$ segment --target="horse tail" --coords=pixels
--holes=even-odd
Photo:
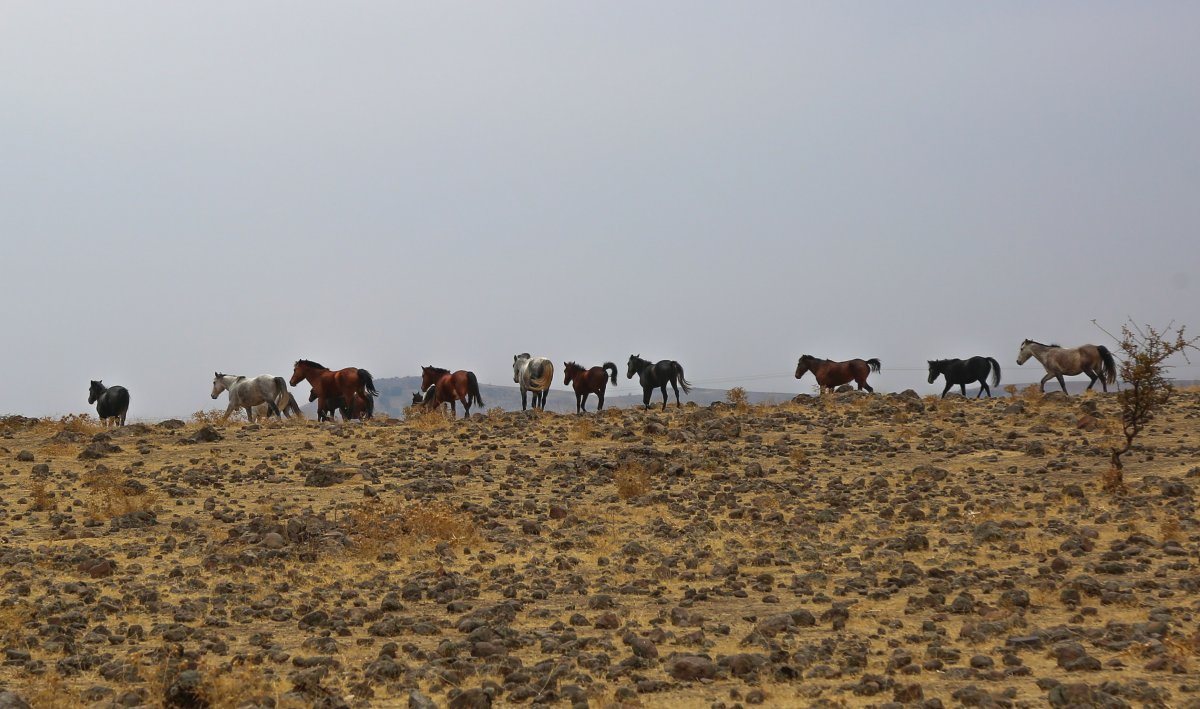
[[[372,375],[366,369],[358,369],[357,372],[359,377],[362,382],[365,392],[372,397],[379,396],[379,392],[375,388]]]
[[[881,368],[881,361],[877,358],[872,358],[865,361],[871,371],[876,373],[880,372]]]
[[[672,364],[679,377],[679,383],[685,394],[691,393],[691,384],[684,378],[684,369],[682,365],[676,361],[672,361]]]
[[[286,380],[282,377],[277,376],[273,378],[274,394],[273,399],[277,407],[281,412],[287,409],[288,403],[290,396]]]
[[[991,386],[997,386],[1001,380],[1001,372],[999,363],[993,357],[986,357],[991,367],[992,381]]]
[[[536,379],[531,379],[530,384],[531,389],[539,391],[548,391],[552,384],[554,371],[553,365],[549,360],[545,360],[545,365],[540,376]]]
[[[1115,384],[1117,376],[1117,369],[1115,361],[1110,351],[1104,345],[1098,345],[1097,349],[1101,358],[1101,375],[1106,384]]]
[[[617,384],[618,374],[618,370],[615,364],[611,362],[605,362],[603,365],[603,369],[610,372],[610,378],[611,382],[615,387]]]
[[[485,405],[481,397],[479,386],[476,375],[473,372],[467,371],[468,383],[468,403],[473,403],[482,408]]]

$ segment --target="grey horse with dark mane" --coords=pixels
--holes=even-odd
[[[267,414],[282,418],[281,409],[287,407],[289,402],[288,384],[284,378],[267,375],[262,375],[252,378],[239,375],[231,375],[215,372],[211,397],[216,400],[221,393],[227,391],[229,400],[224,419],[228,419],[233,412],[239,409],[245,410],[248,420],[255,421],[255,407],[263,404],[267,405]]]
[[[1086,374],[1091,380],[1087,388],[1090,391],[1098,380],[1106,393],[1108,384],[1115,384],[1117,376],[1116,364],[1112,354],[1102,345],[1087,344],[1073,348],[1064,348],[1056,344],[1047,345],[1026,338],[1022,343],[1016,363],[1021,366],[1031,357],[1037,359],[1047,372],[1040,382],[1040,389],[1044,392],[1045,383],[1052,378],[1056,378],[1064,394],[1068,392],[1063,377]]]

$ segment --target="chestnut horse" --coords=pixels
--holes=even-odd
[[[578,414],[586,411],[586,401],[589,394],[595,393],[598,398],[597,410],[603,410],[605,393],[607,384],[610,379],[613,385],[617,385],[618,370],[615,364],[611,362],[606,362],[601,366],[595,366],[586,370],[573,361],[564,363],[565,378],[564,385],[573,385],[576,397]]]
[[[363,419],[371,418],[373,414],[374,402],[372,397],[363,397],[355,393],[354,398],[358,413],[351,416],[341,395],[334,396],[327,403],[329,410],[321,410],[318,403],[318,421],[335,420],[335,412],[340,411],[345,421],[353,417]],[[309,402],[318,400],[315,388],[310,391]]]
[[[452,417],[456,417],[455,401],[461,401],[464,407],[464,417],[469,418],[470,407],[474,403],[481,408],[485,405],[481,397],[476,375],[471,371],[459,370],[452,373],[445,369],[423,365],[421,390],[425,392],[423,399],[426,409],[432,409],[446,402],[450,403]]]
[[[290,385],[294,387],[302,380],[307,380],[317,397],[318,411],[332,412],[335,407],[333,400],[338,397],[348,404],[351,419],[357,416],[356,404],[378,394],[374,386],[372,375],[366,370],[353,367],[332,371],[322,365],[302,358],[295,363]],[[364,409],[367,418],[372,412]],[[355,399],[356,394],[362,399]]]
[[[799,358],[794,378],[800,379],[805,372],[812,371],[822,392],[827,388],[831,390],[853,380],[859,390],[875,391],[866,381],[870,372],[880,372],[881,362],[876,358],[866,360],[856,359],[838,362],[804,355]]]
[[[1088,375],[1091,381],[1086,389],[1091,390],[1096,382],[1100,381],[1106,393],[1108,384],[1115,384],[1117,376],[1117,368],[1113,356],[1105,346],[1101,345],[1086,344],[1075,348],[1063,348],[1055,344],[1047,345],[1026,338],[1022,343],[1017,360],[1017,365],[1022,365],[1032,356],[1042,364],[1047,373],[1041,380],[1040,386],[1043,393],[1045,383],[1052,378],[1056,378],[1065,395],[1067,391],[1063,375],[1077,375],[1082,373]]]

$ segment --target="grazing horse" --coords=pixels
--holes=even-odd
[[[229,402],[223,419],[227,420],[233,412],[240,408],[245,410],[248,420],[253,422],[255,418],[254,407],[265,403],[269,415],[281,417],[280,404],[286,407],[288,394],[286,381],[282,378],[264,374],[253,378],[237,375],[229,375],[215,372],[211,394],[212,399],[217,399],[222,392],[228,392]]]
[[[589,394],[596,393],[598,400],[597,409],[602,411],[607,384],[610,379],[613,386],[617,385],[618,370],[615,364],[611,362],[606,362],[601,366],[594,366],[587,370],[573,361],[564,363],[565,378],[564,385],[572,385],[576,396],[578,414],[586,411],[586,401]]]
[[[514,373],[513,382],[519,384],[523,410],[527,409],[527,394],[530,390],[534,393],[532,405],[535,410],[539,408],[544,411],[549,389],[552,384],[554,372],[553,364],[549,359],[542,357],[533,357],[528,353],[514,355],[513,369]]]
[[[946,384],[940,398],[944,398],[953,385],[959,385],[962,395],[966,395],[965,384],[977,381],[981,384],[976,399],[986,392],[991,399],[991,392],[986,380],[990,372],[992,379],[991,386],[996,386],[1000,383],[1001,373],[999,363],[992,357],[974,356],[967,360],[955,359],[928,360],[929,370],[928,383],[933,384],[939,375],[945,376]]]
[[[1026,338],[1022,343],[1017,360],[1018,365],[1024,364],[1031,356],[1039,361],[1048,373],[1041,379],[1040,387],[1043,392],[1045,383],[1052,378],[1056,378],[1063,392],[1067,393],[1063,375],[1087,374],[1091,381],[1086,389],[1091,390],[1098,379],[1101,383],[1103,390],[1107,393],[1107,385],[1116,383],[1117,372],[1115,360],[1107,348],[1102,345],[1087,344],[1074,348],[1063,348],[1056,344],[1046,345]]]
[[[461,401],[464,407],[464,417],[468,419],[471,405],[476,404],[481,408],[485,405],[481,397],[476,375],[471,371],[459,370],[452,373],[445,369],[423,365],[421,389],[424,393],[421,400],[427,409],[432,409],[444,403],[450,403],[452,417],[456,417],[456,401]]]
[[[667,406],[667,394],[666,387],[669,382],[674,391],[677,407],[681,407],[679,399],[679,390],[681,386],[685,394],[689,394],[691,390],[691,384],[685,379],[683,367],[675,360],[662,360],[653,364],[637,355],[631,355],[628,361],[627,378],[631,380],[636,373],[639,377],[639,381],[643,389],[643,402],[646,409],[650,408],[650,403],[652,392],[656,387],[661,389],[663,400],[663,411]]]
[[[344,398],[340,395],[332,397],[327,403],[330,408],[323,411],[318,403],[318,421],[335,420],[335,412],[340,411],[345,421],[352,418],[367,419],[373,417],[374,401],[372,397],[363,397],[355,392],[354,397],[357,413],[352,416],[345,404]],[[318,399],[315,389],[311,389],[308,401],[312,402]]]
[[[356,403],[378,395],[374,385],[372,376],[367,370],[352,367],[339,370],[335,372],[317,363],[302,358],[295,363],[290,385],[295,386],[302,380],[307,380],[317,395],[318,410],[332,411],[334,407],[329,401],[339,396],[348,404],[351,418],[357,416]],[[356,393],[362,399],[354,399]],[[372,415],[367,411],[368,418]]]
[[[110,419],[117,419],[115,425],[124,426],[131,396],[125,387],[117,385],[110,387],[105,387],[100,380],[90,380],[88,404],[96,404],[99,419],[107,426]]]
[[[855,359],[838,362],[804,355],[799,358],[795,374],[795,379],[800,379],[805,372],[811,371],[816,379],[819,387],[823,391],[827,388],[831,390],[853,380],[859,390],[865,389],[869,392],[874,392],[873,388],[866,382],[870,372],[878,372],[882,369],[880,359],[872,358],[867,360]]]

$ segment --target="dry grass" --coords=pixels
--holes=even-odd
[[[410,427],[422,431],[431,431],[444,429],[452,425],[447,406],[442,405],[433,409],[426,409],[421,406],[410,406],[405,409],[405,420]]]
[[[300,706],[295,704],[287,705],[279,705],[278,700],[291,684],[279,678],[274,678],[264,675],[260,668],[247,665],[220,665],[206,663],[197,668],[202,677],[201,695],[210,709],[234,709],[245,706]]]
[[[83,483],[91,489],[87,504],[88,515],[93,519],[104,520],[135,512],[156,510],[159,503],[158,495],[151,491],[137,492],[125,484],[116,472],[107,468],[87,473],[83,476]]]
[[[636,463],[627,463],[618,468],[613,475],[619,497],[623,500],[626,500],[646,494],[650,488],[650,474],[643,465]]]
[[[1183,542],[1186,539],[1179,521],[1177,517],[1169,517],[1160,522],[1159,538],[1164,541],[1170,540]]]
[[[749,402],[747,393],[744,387],[733,387],[726,393],[726,401],[740,411],[745,411],[749,406]]]
[[[20,643],[23,626],[33,618],[33,609],[27,604],[22,601],[18,601],[14,604],[0,606],[0,644],[7,646],[14,646]]]
[[[571,440],[580,441],[586,441],[591,439],[595,435],[596,428],[591,418],[578,417],[571,426],[568,436]]]
[[[203,425],[210,424],[219,424],[227,422],[224,415],[224,410],[215,409],[211,410],[200,410],[193,413],[190,417],[190,422]]]
[[[35,480],[30,483],[31,511],[52,511],[57,509],[57,503],[53,494],[49,490],[44,480]]]
[[[405,505],[388,502],[365,502],[357,505],[347,515],[345,526],[355,550],[363,556],[373,556],[385,551],[407,550],[416,542],[428,541],[445,542],[458,545],[473,543],[479,535],[473,519],[444,502],[416,502]]]
[[[39,709],[77,709],[80,705],[79,698],[62,676],[56,673],[48,673],[32,684],[29,694],[27,695],[29,706]]]

